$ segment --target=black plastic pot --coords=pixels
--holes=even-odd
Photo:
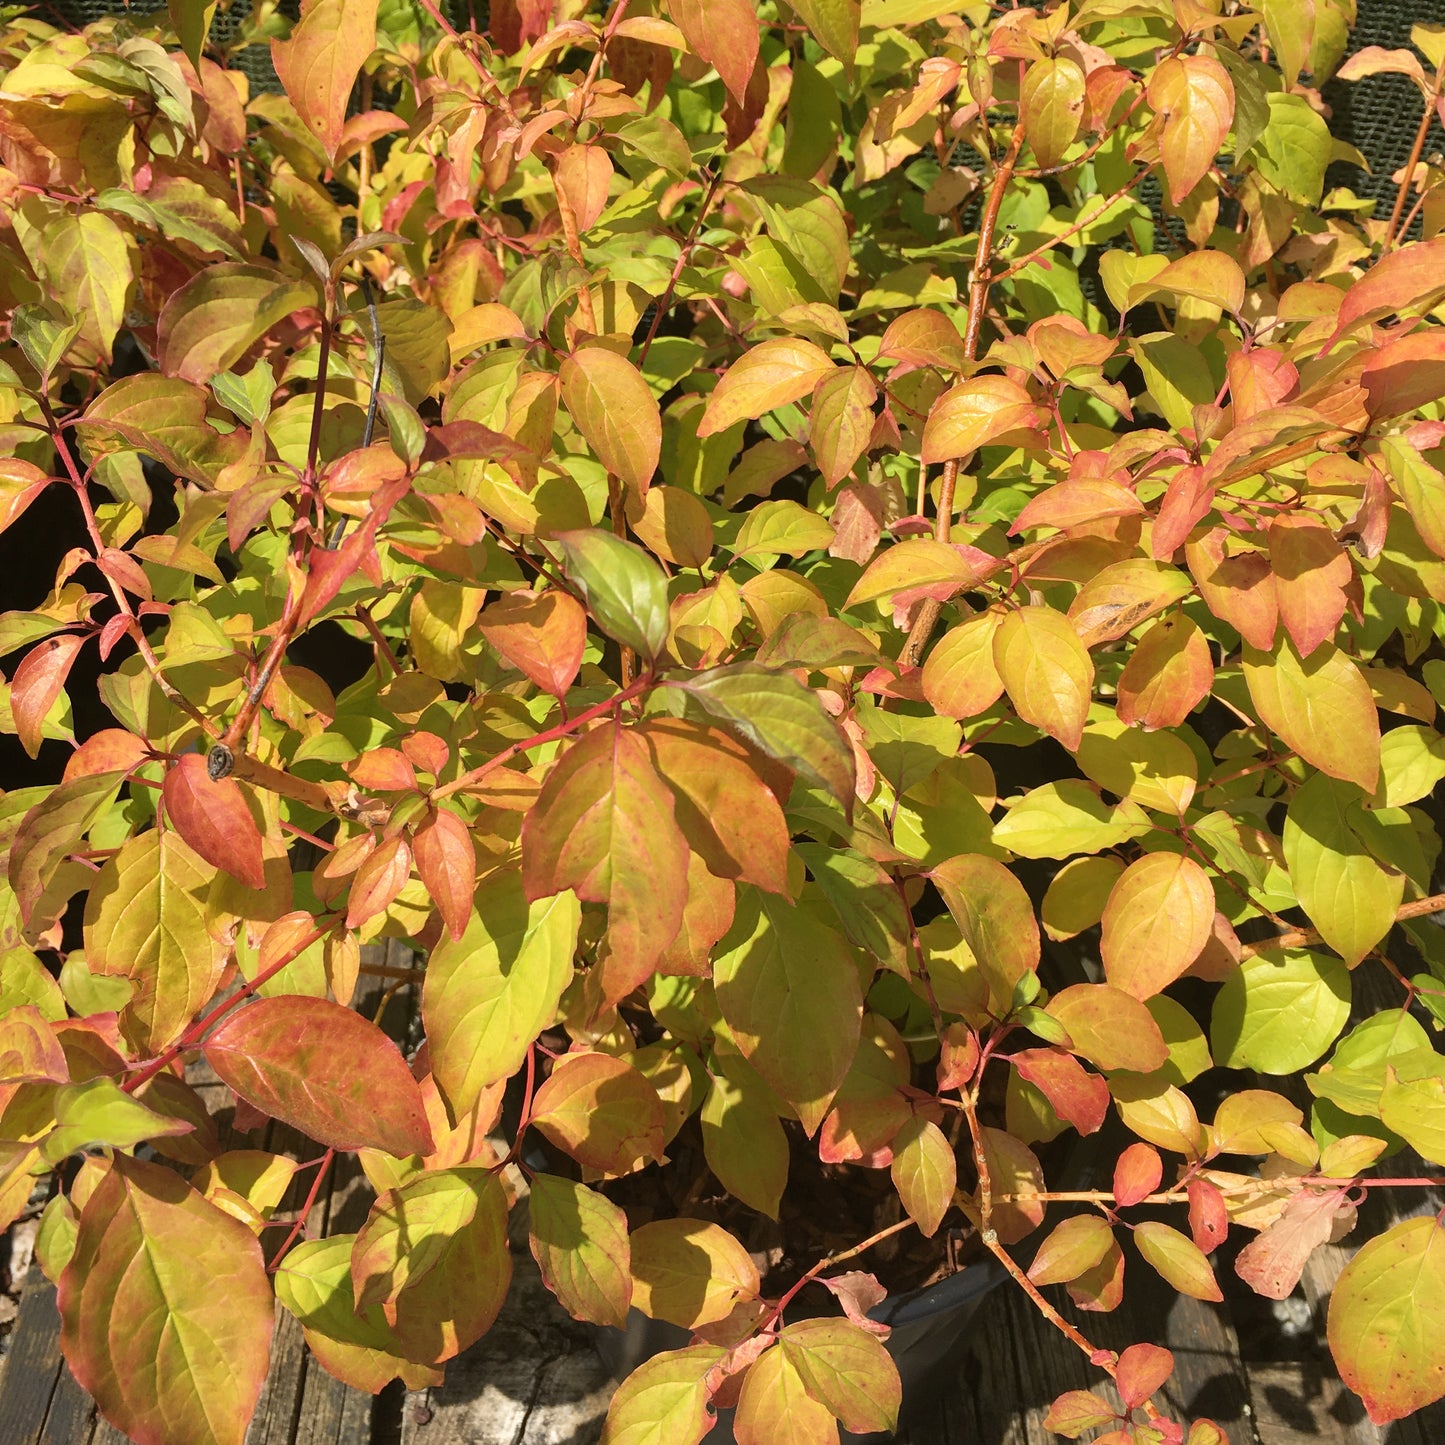
[[[869,1317],[892,1327],[885,1345],[897,1364],[903,1385],[903,1418],[937,1395],[949,1362],[956,1359],[959,1342],[983,1300],[1006,1276],[1003,1269],[991,1257],[933,1285],[887,1299],[871,1312]],[[605,1364],[619,1379],[656,1353],[685,1346],[691,1338],[688,1331],[632,1311],[626,1329],[598,1328],[594,1344]],[[705,1445],[732,1445],[732,1410],[719,1412],[718,1422],[705,1439]],[[843,1441],[886,1441],[887,1435],[857,1436],[841,1431]],[[786,1322],[808,1317],[807,1308],[790,1308],[785,1315]]]

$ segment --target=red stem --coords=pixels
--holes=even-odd
[[[274,1273],[281,1264],[290,1248],[303,1229],[310,1212],[314,1205],[329,1166],[336,1152],[332,1149],[328,1148],[320,1163],[298,1217],[289,1233],[278,1249],[268,1267],[268,1273]]]

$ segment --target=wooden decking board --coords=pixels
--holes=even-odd
[[[0,1381],[0,1424],[15,1445],[40,1445],[61,1370],[59,1327],[54,1287],[43,1281],[41,1287],[26,1286],[13,1329],[13,1340]],[[40,1272],[32,1265],[34,1276]]]

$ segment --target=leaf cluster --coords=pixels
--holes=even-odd
[[[1215,1251],[1240,1230],[1239,1277],[1282,1299],[1395,1154],[1445,1166],[1445,945],[1433,923],[1445,737],[1445,173],[1421,151],[1445,81],[1445,30],[1418,26],[1412,51],[1348,50],[1347,0],[1067,0],[1039,10],[923,0],[495,0],[487,33],[459,32],[430,0],[309,0],[293,24],[260,7],[226,49],[208,39],[215,6],[174,0],[70,33],[9,10],[0,21],[0,530],[57,488],[77,528],[49,591],[0,616],[0,723],[47,772],[0,800],[0,1222],[10,1223],[49,1177],[38,1259],[58,1285],[66,1360],[109,1419],[139,1442],[239,1445],[264,1381],[277,1298],[325,1369],[358,1388],[423,1387],[494,1322],[511,1282],[508,1215],[522,1204],[541,1277],[577,1319],[622,1326],[633,1309],[691,1334],[619,1385],[604,1439],[690,1445],[730,1406],[741,1445],[818,1445],[896,1424],[901,1387],[878,1322],[880,1242],[901,1234],[993,1254],[1037,1303],[1059,1286],[1086,1312],[1118,1307],[1129,1267],[1216,1301]],[[1440,1398],[1441,1224],[1427,1216],[1367,1240],[1334,1291],[1328,1337],[1342,1376],[1381,1423]],[[1352,149],[1330,130],[1320,84],[1405,73],[1421,91],[1420,139],[1389,218],[1327,178]],[[1123,1445],[1212,1445],[1223,1433],[1160,1410],[1173,1359],[1149,1343],[1114,1356],[1062,1325],[1113,1385],[1059,1397],[1050,1427]],[[883,1228],[815,1250],[782,1229],[820,1169],[838,1192],[884,1190]],[[1050,1144],[1117,1120],[1131,1137],[1107,1189],[1062,1201]],[[316,1231],[311,1210],[337,1153],[357,1155],[374,1199],[354,1235]],[[414,998],[425,1043],[407,1057],[371,1017],[381,984]],[[269,42],[283,93],[251,94],[234,50]],[[235,1095],[233,1138],[224,1144],[195,1083],[206,1067]],[[319,1159],[258,1146],[271,1119],[315,1141]],[[70,696],[97,687],[109,724],[76,734]],[[415,956],[399,979],[362,950],[391,938]],[[1216,1105],[1218,1069],[1259,1076]],[[317,665],[345,636],[362,669]]]

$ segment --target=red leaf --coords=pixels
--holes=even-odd
[[[1101,1127],[1107,1114],[1110,1098],[1108,1087],[1104,1079],[1085,1070],[1072,1055],[1060,1049],[1039,1048],[1022,1051],[1011,1056],[1011,1060],[1023,1078],[1040,1089],[1060,1118],[1072,1125],[1082,1134],[1092,1134]]]
[[[1204,1179],[1193,1179],[1187,1186],[1191,1235],[1196,1245],[1206,1254],[1212,1253],[1224,1240],[1227,1234],[1229,1219],[1224,1197],[1216,1186]]]
[[[1209,513],[1214,501],[1214,487],[1204,480],[1204,469],[1198,465],[1181,468],[1170,482],[1161,503],[1151,536],[1151,553],[1156,560],[1167,560],[1184,543],[1190,532]]]
[[[1169,1350],[1152,1344],[1142,1343],[1127,1347],[1120,1356],[1116,1369],[1115,1381],[1126,1406],[1131,1409],[1141,1407],[1173,1374],[1174,1358]]]
[[[165,775],[162,793],[167,818],[193,850],[208,863],[227,872],[251,889],[264,889],[266,881],[261,833],[239,784],[231,777],[213,781],[208,775],[206,761],[198,753],[185,754]]]
[[[453,939],[461,939],[471,915],[477,868],[475,849],[470,832],[460,817],[446,809],[437,809],[413,834],[413,847],[417,870]]]
[[[1139,1141],[1125,1149],[1116,1163],[1113,1186],[1116,1205],[1127,1207],[1138,1203],[1158,1189],[1163,1173],[1162,1159],[1154,1147]]]
[[[253,1002],[230,1016],[205,1043],[205,1054],[213,1069],[237,1095],[262,1112],[296,1128],[321,1143],[343,1151],[375,1146],[395,1156],[432,1153],[434,1147],[421,1091],[397,1046],[373,1023],[329,1000],[290,995]]]
[[[48,476],[33,464],[20,458],[11,456],[0,458],[0,532],[4,532],[24,512],[39,493],[55,479]]]
[[[19,664],[11,680],[11,706],[15,730],[28,755],[33,759],[38,755],[44,720],[64,687],[66,679],[85,638],[75,634],[61,634],[37,643]]]

